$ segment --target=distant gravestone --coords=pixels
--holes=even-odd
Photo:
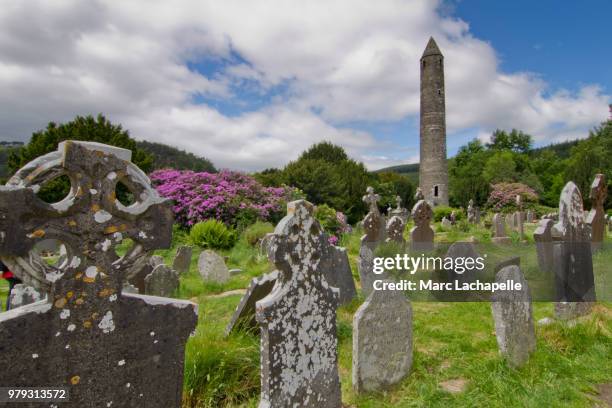
[[[516,222],[515,223],[517,231],[521,240],[525,239],[524,229],[524,225],[525,217],[523,211],[522,212],[523,208],[522,198],[520,194],[516,195],[516,202],[518,210],[515,214],[515,218]]]
[[[405,240],[403,235],[405,227],[404,221],[398,216],[393,216],[387,221],[386,226],[386,233],[387,237],[386,242],[395,242],[400,244],[404,244]]]
[[[537,256],[539,269],[543,272],[553,272],[553,250],[552,229],[555,221],[551,219],[541,219],[534,233],[534,238],[536,246]]]
[[[560,196],[558,222],[553,227],[551,232],[554,241],[553,248],[553,267],[558,301],[555,306],[555,315],[561,319],[572,319],[589,312],[592,304],[596,299],[591,248],[590,229],[583,219],[583,203],[581,194],[577,186],[572,182],[568,182],[562,191]]]
[[[407,209],[401,206],[402,202],[401,198],[398,194],[396,197],[396,208],[391,211],[389,215],[390,217],[397,216],[401,218],[404,225],[408,222],[409,217],[409,213]]]
[[[494,235],[492,239],[493,242],[499,244],[505,244],[511,242],[510,238],[506,235],[504,219],[502,215],[497,212],[493,217],[492,222]]]
[[[528,210],[526,214],[526,221],[529,223],[533,223],[535,220],[534,214],[532,210]]]
[[[514,223],[514,218],[513,214],[507,214],[505,217],[505,222],[508,227],[511,231],[514,231],[514,226],[513,221]]]
[[[415,225],[410,231],[411,247],[411,251],[422,251],[427,252],[433,250],[434,246],[434,232],[430,225],[430,223],[433,217],[433,211],[430,205],[425,200],[421,200],[415,204],[412,210],[412,215]]]
[[[346,248],[333,246],[329,247],[330,254],[326,255],[331,262],[331,268],[325,268],[325,278],[329,285],[339,289],[339,304],[343,305],[351,302],[357,295],[354,281],[350,266],[348,255]]]
[[[370,210],[363,221],[364,234],[361,238],[360,243],[360,250],[357,264],[363,294],[366,298],[371,291],[374,280],[380,278],[373,273],[374,252],[378,246],[384,239],[384,234],[380,231],[384,231],[385,227],[384,221],[375,204],[378,199],[378,195],[374,195],[372,190],[368,190],[368,195],[364,196],[364,201],[370,206]]]
[[[338,290],[326,283],[324,267],[327,263],[320,260],[329,243],[318,222],[313,216],[313,205],[303,200],[288,203],[287,216],[281,220],[275,229],[268,256],[279,271],[278,283],[269,295],[257,302],[257,320],[261,327],[261,394],[260,407],[297,407],[338,408],[342,407],[340,382],[338,372],[338,342],[336,336],[336,310],[338,303]]]
[[[211,250],[205,250],[201,252],[198,261],[198,267],[201,277],[206,281],[210,281],[219,283],[223,283],[227,282],[230,276],[224,258],[219,255],[215,252]]]
[[[457,265],[453,270],[447,270],[448,281],[452,281],[456,280],[460,282],[471,282],[475,280],[477,275],[477,271],[475,267],[467,268],[465,262],[456,262],[460,258],[465,259],[469,258],[475,260],[481,257],[476,248],[473,242],[463,242],[459,241],[453,243],[448,249],[445,255],[445,259],[454,259],[453,265]]]
[[[604,174],[597,174],[592,184],[591,183],[590,197],[592,204],[592,208],[586,218],[586,224],[590,226],[592,239],[592,247],[595,251],[601,248],[606,233],[604,204],[607,197],[607,182]]]
[[[151,266],[154,268],[159,265],[164,264],[164,259],[162,256],[156,255],[152,255],[154,256],[151,256],[149,261]]]
[[[152,272],[147,276],[145,278],[145,294],[150,295],[166,297],[172,297],[179,285],[179,277],[177,272],[164,264],[160,264],[154,268]]]
[[[353,320],[353,350],[352,379],[354,388],[357,393],[383,390],[399,382],[409,374],[412,364],[413,344],[412,311],[410,303],[402,291],[392,291],[374,290],[358,309]]]
[[[472,224],[473,224],[477,223],[477,219],[476,208],[474,205],[474,203],[473,199],[470,199],[468,205],[467,212],[468,222]]]
[[[453,225],[451,221],[445,217],[443,217],[441,221],[441,223],[442,227],[448,230],[452,228],[452,224]]]
[[[531,300],[531,296],[528,285],[519,267],[515,265],[503,267],[496,275],[496,283],[503,283],[511,280],[522,285],[520,290],[514,290],[496,291],[492,296],[492,310],[495,326],[495,331],[500,352],[505,358],[511,367],[520,367],[528,360],[529,356],[536,348],[536,341]]]
[[[419,187],[417,187],[414,197],[415,202],[417,202],[424,199],[425,198],[421,188]]]
[[[450,215],[450,221],[452,225],[455,225],[457,221],[457,214],[455,210],[453,210]]]
[[[177,250],[175,257],[173,261],[172,269],[174,269],[179,275],[188,272],[191,263],[192,253],[192,246],[180,246]]]
[[[9,240],[0,239],[0,255],[7,266],[23,281],[37,281],[48,299],[0,314],[0,384],[16,387],[67,387],[70,401],[59,405],[69,407],[124,407],[179,408],[182,401],[185,344],[197,321],[197,306],[189,302],[122,292],[128,267],[136,259],[155,249],[170,247],[173,218],[170,204],[153,189],[147,176],[130,161],[131,151],[93,142],[64,141],[58,146],[58,150],[37,158],[18,171],[5,186],[0,186],[0,214],[11,214],[11,219],[0,218],[0,237],[10,236]],[[28,254],[37,241],[46,238],[58,239],[67,247],[67,262],[60,267],[30,264]],[[57,178],[58,174],[67,174],[73,184],[67,197],[58,203],[48,204],[37,198],[35,190]],[[137,200],[127,208],[115,198],[115,187],[120,180]],[[120,259],[114,250],[124,238],[130,238],[135,245]],[[16,269],[11,265],[26,263],[28,268]],[[28,403],[23,406],[40,407],[41,403]]]
[[[252,279],[250,284],[237,307],[230,321],[225,330],[225,337],[236,330],[254,331],[258,329],[256,318],[256,302],[264,298],[271,292],[278,277],[278,271],[275,270],[260,277]]]
[[[9,310],[12,309],[31,304],[46,298],[46,295],[42,294],[37,290],[34,287],[22,284],[17,284],[12,288],[8,302],[9,306]]]

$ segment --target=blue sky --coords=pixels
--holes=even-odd
[[[289,0],[281,2],[258,0],[179,0],[171,3],[136,0],[130,2],[59,0],[52,2],[26,2],[10,0],[11,5],[0,10],[0,140],[26,140],[50,121],[69,121],[76,115],[104,113],[111,121],[120,123],[136,138],[169,144],[211,159],[219,167],[251,171],[286,165],[312,144],[326,139],[344,147],[350,155],[372,169],[419,161],[419,59],[429,37],[434,36],[445,57],[447,109],[448,151],[452,156],[461,145],[476,137],[486,140],[493,130],[517,128],[533,134],[537,146],[587,136],[588,130],[607,118],[612,91],[611,76],[606,74],[612,54],[607,27],[612,5],[604,1],[574,2],[383,0]]]

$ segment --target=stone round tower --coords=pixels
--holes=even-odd
[[[446,143],[445,104],[444,69],[444,59],[434,39],[431,37],[420,60],[421,85],[420,92],[420,166],[419,183],[425,199],[433,205],[448,205],[448,177]]]

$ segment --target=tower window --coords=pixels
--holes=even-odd
[[[442,90],[440,89],[437,90],[438,95],[442,96],[440,95],[442,95]]]
[[[435,185],[434,188],[434,197],[436,197],[437,198],[439,194],[439,189],[437,185]]]
[[[426,61],[422,61],[422,66],[424,69],[426,65]]]

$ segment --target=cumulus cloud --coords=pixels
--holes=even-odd
[[[395,146],[376,133],[364,131],[357,123],[393,123],[419,115],[419,59],[429,36],[433,34],[445,55],[448,135],[473,128],[479,137],[496,128],[519,128],[530,133],[543,142],[586,136],[588,129],[605,119],[611,97],[595,85],[584,86],[576,93],[548,88],[544,78],[525,72],[500,72],[496,51],[486,42],[471,35],[467,23],[439,11],[440,3],[424,0],[389,0],[375,3],[364,0],[310,1],[211,1],[189,0],[172,2],[142,1],[14,1],[4,2],[0,12],[0,139],[24,139],[50,121],[68,121],[76,115],[102,112],[129,129],[134,137],[171,144],[211,158],[217,166],[252,170],[284,165],[315,141],[328,140],[343,145],[353,157],[373,168],[418,160],[414,153],[418,136],[413,129],[406,129],[406,142]],[[262,96],[282,85],[282,90],[253,109],[232,114],[216,107],[211,100],[247,107],[242,90],[246,87]],[[222,61],[212,73],[194,68],[200,61]],[[406,158],[398,157],[398,152],[406,152]]]

